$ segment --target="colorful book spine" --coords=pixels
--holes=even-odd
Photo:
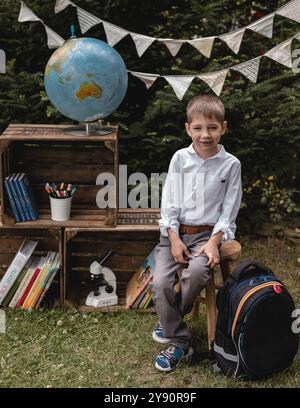
[[[20,198],[18,193],[15,181],[15,178],[16,174],[12,174],[10,177],[8,182],[10,183],[11,190],[13,194],[16,204],[18,210],[21,216],[21,221],[27,221],[25,214],[25,213],[21,204]]]
[[[30,259],[30,264],[25,275],[18,288],[10,302],[9,305],[10,308],[15,308],[21,296],[26,288],[28,284],[29,280],[33,273],[37,264],[37,260],[38,258],[32,256]]]
[[[58,270],[59,270],[59,267],[57,267],[54,271],[49,278],[43,291],[35,307],[35,309],[38,309],[42,304],[42,303],[44,300],[52,282],[56,275]]]
[[[9,267],[5,273],[0,283],[0,304],[1,304],[11,287],[17,278],[31,256],[38,242],[39,241],[24,240],[18,252],[11,263]]]
[[[41,276],[41,279],[39,285],[38,285],[36,290],[31,301],[28,311],[32,311],[35,307],[46,285],[52,274],[56,274],[56,272],[58,268],[59,259],[59,255],[60,254],[56,253],[49,269],[47,273],[47,270],[46,272],[43,280]]]
[[[31,216],[27,207],[24,195],[21,188],[19,180],[18,180],[20,176],[20,173],[17,173],[14,178],[14,182],[16,187],[16,189],[24,215],[25,215],[26,221],[30,221],[31,220]]]
[[[31,276],[26,288],[20,297],[19,301],[17,303],[16,307],[18,308],[23,306],[23,304],[27,297],[30,291],[37,279],[41,271],[41,268],[37,267],[33,269],[33,273]]]
[[[20,214],[17,208],[16,203],[14,197],[14,195],[9,182],[10,176],[9,176],[5,178],[5,186],[11,209],[16,222],[18,223],[22,221],[21,215]]]
[[[148,307],[150,304],[153,298],[153,292],[150,292],[150,295],[147,301],[144,306],[144,309],[148,308]]]
[[[14,295],[18,288],[26,273],[28,269],[26,264],[25,266],[10,289],[6,296],[2,302],[2,306],[6,308],[9,304]]]
[[[25,198],[26,204],[29,210],[30,214],[32,220],[36,220],[38,217],[38,212],[36,203],[32,188],[27,176],[25,173],[22,173],[19,178],[18,180],[20,184],[23,194]]]

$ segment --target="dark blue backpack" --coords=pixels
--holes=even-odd
[[[271,270],[260,262],[251,259],[242,261],[227,279],[217,295],[217,303],[218,315],[215,338],[211,350],[214,361],[213,368],[231,377],[244,377],[250,379],[259,379],[283,371],[291,365],[298,349],[299,341],[299,334],[292,331],[292,324],[295,318],[291,315],[295,309],[293,300],[284,284],[276,278]]]

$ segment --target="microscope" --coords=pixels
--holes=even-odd
[[[109,250],[99,261],[95,261],[90,265],[90,269],[91,281],[92,290],[87,297],[86,302],[85,302],[87,306],[100,307],[114,305],[118,305],[118,297],[116,294],[116,278],[112,270],[106,267],[102,266],[107,259],[113,254],[113,250]]]

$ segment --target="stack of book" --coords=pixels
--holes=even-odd
[[[36,241],[25,240],[22,244],[20,248],[0,282],[0,304],[5,307],[20,308],[30,311],[37,308],[41,305],[50,286],[59,268],[59,253],[51,251],[48,252],[47,256],[32,256],[33,252],[38,242]]]
[[[10,175],[5,178],[5,186],[8,198],[12,212],[16,222],[30,221],[38,219],[38,215],[37,206],[34,197],[32,189],[27,176],[25,173],[16,173]]]
[[[126,289],[126,309],[133,308],[146,309],[152,302],[153,295],[151,291],[151,283],[153,278],[153,274],[155,262],[154,257],[154,249],[152,251],[136,271],[131,279],[128,283]]]

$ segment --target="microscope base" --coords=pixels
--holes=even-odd
[[[90,292],[90,293],[87,297],[85,304],[88,306],[92,306],[96,308],[100,307],[116,305],[118,304],[118,297],[117,295],[113,295],[105,296],[105,297],[102,295],[95,296],[93,292]]]

